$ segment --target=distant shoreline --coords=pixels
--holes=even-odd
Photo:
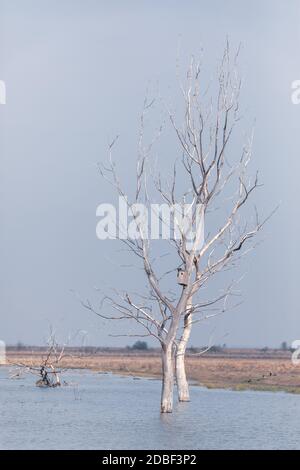
[[[189,354],[186,359],[186,365],[188,377],[191,383],[209,388],[219,388],[236,390],[281,391],[300,394],[300,367],[292,364],[290,351],[272,350],[263,351],[256,349],[227,349],[219,352],[209,352],[201,356]],[[87,369],[97,372],[109,372],[121,375],[140,377],[159,378],[161,374],[161,364],[158,350],[139,351],[124,349],[98,349],[88,352],[80,348],[67,348],[60,364],[60,368],[79,369]],[[22,350],[14,348],[8,348],[7,355],[7,366],[23,365],[35,367],[40,365],[42,357],[47,353],[45,348],[34,348]]]

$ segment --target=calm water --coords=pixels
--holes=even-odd
[[[8,379],[8,369],[1,367],[0,372],[0,449],[7,449],[228,449],[232,448],[249,449],[253,448],[266,449],[300,449],[300,396],[281,393],[257,392],[236,392],[217,390],[208,390],[197,387],[191,387],[192,403],[176,405],[173,415],[160,416],[158,411],[160,388],[160,381],[144,379],[140,380],[84,371],[77,371],[64,375],[70,386],[57,389],[40,389],[34,386],[35,376],[27,375],[21,379]]]

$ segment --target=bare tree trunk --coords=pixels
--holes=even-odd
[[[185,354],[187,345],[190,337],[192,326],[192,315],[191,311],[189,311],[192,305],[192,301],[191,298],[187,306],[187,312],[184,318],[184,329],[177,348],[176,355],[176,376],[177,384],[178,398],[180,402],[186,402],[190,401],[188,380],[187,382],[185,367]]]
[[[173,348],[173,345],[172,344],[163,347],[162,352],[162,370],[163,374],[162,381],[161,406],[161,413],[171,413],[173,408],[173,398],[174,376]]]

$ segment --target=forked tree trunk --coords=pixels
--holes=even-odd
[[[186,402],[190,401],[189,390],[189,386],[186,375],[185,364],[185,354],[187,345],[190,337],[192,326],[192,313],[188,310],[184,318],[184,328],[183,333],[180,339],[176,352],[176,378],[177,384],[178,398],[180,402]],[[190,308],[192,304],[191,305],[191,300],[187,307]]]
[[[162,370],[163,374],[162,381],[161,407],[161,413],[171,413],[173,408],[173,399],[174,377],[174,371],[173,350],[173,346],[171,342],[172,345],[164,346],[162,350]]]

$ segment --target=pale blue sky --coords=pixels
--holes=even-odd
[[[244,83],[242,104],[246,115],[245,130],[256,118],[254,150],[254,159],[265,185],[256,203],[267,212],[281,200],[281,208],[264,232],[264,242],[246,264],[247,274],[243,284],[244,305],[216,321],[215,341],[235,345],[274,345],[300,338],[300,321],[298,299],[299,234],[300,228],[298,203],[299,173],[300,106],[293,105],[290,98],[292,81],[300,78],[299,31],[300,1],[255,0],[251,2],[236,0],[165,1],[33,0],[0,0],[0,78],[7,82],[7,104],[0,107],[0,255],[0,338],[8,342],[42,343],[51,322],[62,337],[81,329],[88,331],[88,342],[101,345],[126,344],[131,340],[112,339],[107,334],[116,332],[114,325],[104,324],[84,311],[72,293],[72,289],[87,297],[102,281],[121,288],[129,273],[118,270],[113,262],[117,257],[115,244],[97,241],[95,234],[97,204],[110,201],[113,192],[99,179],[95,163],[106,158],[106,144],[116,133],[120,134],[117,155],[125,181],[130,184],[130,169],[134,164],[139,114],[147,87],[159,84],[160,92],[167,98],[176,96],[176,60],[179,42],[182,60],[204,48],[204,63],[210,74],[214,69],[228,35],[232,44],[242,42],[241,67]],[[191,343],[195,345],[205,344],[215,324],[208,324],[195,329]],[[162,152],[166,166],[170,157],[165,143]],[[131,274],[131,281],[139,286],[139,274]]]

